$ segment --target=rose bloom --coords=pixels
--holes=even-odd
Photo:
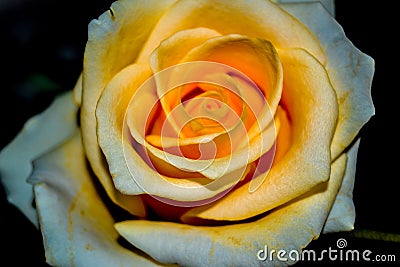
[[[295,260],[281,261],[275,258],[263,261],[258,258],[260,249],[293,251],[299,252],[323,233],[352,230],[356,218],[352,197],[358,146],[358,132],[374,113],[370,92],[375,61],[354,47],[334,18],[334,1],[311,2],[289,1],[142,1],[118,0],[109,10],[90,23],[82,73],[73,91],[59,95],[47,110],[29,120],[15,139],[0,152],[1,180],[7,192],[9,202],[17,206],[42,233],[47,263],[57,266],[161,266],[172,264],[183,266],[258,266],[295,264]]]

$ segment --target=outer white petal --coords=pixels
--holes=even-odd
[[[330,12],[330,14],[334,16],[335,14],[335,5],[334,0],[274,0],[272,1],[280,4],[291,3],[297,3],[314,2],[321,2],[324,7]]]
[[[113,226],[114,220],[100,196],[87,165],[81,141],[80,132],[76,131],[75,135],[69,141],[52,151],[35,160],[33,173],[30,180],[34,185],[34,190],[39,217],[40,227],[43,235],[47,263],[56,266],[158,266],[154,261],[147,259],[143,256],[136,254],[125,248],[118,243],[118,235]]]
[[[339,191],[334,204],[330,212],[323,230],[323,234],[324,233],[343,231],[351,231],[354,227],[355,215],[355,209],[352,197],[353,197],[353,190],[356,170],[357,154],[360,142],[358,139],[352,146],[347,153],[348,159],[345,174]]]
[[[27,121],[22,130],[11,143],[6,146],[0,153],[0,176],[7,195],[8,201],[19,208],[29,219],[34,225],[38,226],[38,223],[36,211],[32,206],[33,197],[32,186],[26,182],[32,170],[32,166],[31,161],[38,156],[59,144],[71,136],[76,128],[76,116],[77,108],[74,104],[72,92],[68,92],[56,98],[54,102],[42,113],[33,117]]]
[[[320,41],[327,58],[326,68],[333,86],[336,92],[339,105],[339,112],[338,125],[332,143],[331,150],[332,158],[336,158],[341,153],[348,147],[358,133],[361,128],[370,118],[375,113],[371,95],[371,86],[374,69],[374,61],[372,58],[358,50],[347,38],[342,28],[319,3],[308,3],[306,4],[288,4],[282,5],[285,9],[303,22],[317,37]]]

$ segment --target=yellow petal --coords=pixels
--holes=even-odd
[[[274,119],[279,121],[279,133],[277,137],[276,144],[276,149],[274,158],[274,162],[279,162],[285,155],[289,149],[292,143],[292,137],[290,120],[287,113],[283,107],[279,106],[277,112],[277,117],[278,118]]]
[[[2,184],[4,185],[8,201],[20,209],[34,225],[38,226],[38,223],[36,211],[32,206],[33,197],[32,186],[26,182],[32,170],[32,160],[61,143],[72,135],[77,127],[76,122],[76,116],[77,108],[73,101],[72,91],[57,97],[51,105],[42,113],[33,117],[26,122],[21,132],[15,137],[13,141],[4,148],[0,153],[0,176]]]
[[[329,181],[314,188],[311,193],[300,197],[283,206],[273,210],[257,221],[232,225],[211,227],[195,226],[164,222],[141,221],[127,221],[118,223],[114,226],[120,234],[131,243],[157,260],[164,263],[177,263],[183,266],[275,266],[282,264],[276,257],[271,261],[260,262],[256,254],[267,246],[269,251],[285,250],[287,254],[292,250],[296,250],[301,256],[301,250],[305,247],[314,239],[318,237],[340,186],[346,165],[346,155],[344,154],[334,162]],[[292,263],[294,261],[288,261],[283,264]]]
[[[93,182],[93,178],[87,166],[79,131],[76,131],[73,137],[65,143],[34,161],[34,171],[30,179],[34,186],[35,199],[39,217],[40,227],[42,231],[47,262],[54,266],[160,266],[152,260],[125,249],[118,241],[118,234],[113,227],[114,219],[107,209],[107,205],[100,196]]]
[[[95,113],[97,103],[105,87],[112,77],[123,68],[134,62],[143,44],[152,30],[159,18],[172,3],[174,1],[145,1],[147,2],[121,0],[112,4],[111,10],[104,13],[96,20],[91,21],[89,27],[88,40],[85,51],[83,77],[82,103],[81,114],[82,136],[85,149],[88,159],[94,171],[111,199],[132,213],[138,212],[131,209],[130,198],[121,195],[115,191],[114,185],[103,155],[98,145],[96,128],[97,124]],[[136,34],[133,29],[137,29]]]
[[[323,66],[312,56],[303,50],[280,50],[279,52],[284,71],[284,86],[282,100],[291,120],[292,145],[281,160],[273,165],[267,177],[260,175],[257,179],[266,179],[256,192],[250,193],[248,185],[244,185],[211,205],[197,208],[190,211],[184,217],[199,217],[204,219],[237,220],[248,218],[267,211],[292,199],[308,191],[316,185],[327,180],[329,176],[331,163],[330,146],[336,124],[338,108],[335,94]]]
[[[167,39],[162,41],[155,51],[151,54],[150,61],[153,72],[156,73],[166,68],[174,65],[180,63],[182,59],[190,50],[199,45],[208,39],[221,35],[217,31],[205,28],[194,28],[180,31],[176,33]]]
[[[120,192],[132,194],[140,194],[145,192],[130,178],[130,173],[126,163],[124,151],[131,148],[131,143],[123,140],[124,120],[128,105],[135,92],[146,79],[151,76],[151,71],[147,65],[134,64],[129,66],[115,76],[107,85],[101,96],[96,109],[96,114],[98,125],[97,132],[99,144],[107,160],[110,172],[116,187]],[[130,188],[128,191],[126,187],[121,185],[121,177],[127,177],[126,180],[129,181]],[[137,163],[137,167],[145,165],[142,159],[142,164]],[[146,104],[144,102],[140,104]]]
[[[202,27],[215,30],[223,35],[232,34],[240,34],[252,37],[256,37],[271,41],[273,45],[279,48],[289,48],[298,47],[306,49],[320,60],[320,62],[324,62],[324,56],[319,44],[313,35],[300,23],[296,19],[285,12],[278,6],[269,1],[219,1],[217,2],[209,0],[200,2],[196,1],[179,1],[160,19],[149,38],[140,55],[138,60],[142,62],[146,62],[150,55],[161,42],[175,33],[186,29]]]
[[[231,187],[234,182],[229,176],[222,177],[217,181],[206,185],[201,181],[205,179],[196,177],[183,179],[161,175],[151,167],[151,163],[146,162],[146,155],[141,155],[141,150],[136,150],[126,135],[128,129],[124,128],[124,114],[127,110],[126,107],[140,85],[151,73],[148,67],[138,64],[134,64],[129,66],[115,76],[105,89],[100,99],[96,110],[98,123],[98,131],[99,143],[108,161],[115,186],[126,197],[132,197],[134,201],[137,196],[127,196],[145,193],[175,200],[189,202],[200,200],[205,200],[213,197]],[[139,99],[139,101],[133,101],[140,111],[135,112],[137,121],[146,120],[145,111],[150,102]],[[244,175],[246,170],[239,169]],[[142,90],[145,94],[149,92],[148,90]],[[242,176],[235,175],[239,180]],[[150,92],[149,97],[153,96]],[[127,201],[126,204],[132,204]]]
[[[319,39],[327,57],[326,67],[329,77],[337,95],[337,100],[339,104],[339,115],[337,128],[332,143],[332,158],[335,158],[345,150],[355,138],[359,131],[375,112],[371,96],[371,85],[374,72],[374,60],[355,47],[352,43],[345,35],[342,28],[326,10],[318,4],[309,4],[305,5],[298,4],[294,5],[286,5],[283,7],[300,19]]]
[[[77,81],[74,90],[73,88],[73,93],[74,101],[77,106],[81,106],[82,98],[82,73],[81,73]]]

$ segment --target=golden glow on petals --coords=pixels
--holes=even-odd
[[[98,123],[98,133],[99,143],[106,157],[109,164],[115,186],[119,192],[129,195],[135,195],[145,193],[176,200],[183,201],[194,201],[208,199],[225,190],[231,187],[233,182],[229,177],[222,177],[221,182],[216,185],[204,186],[204,182],[210,182],[207,180],[203,181],[199,180],[198,175],[186,176],[184,178],[168,177],[160,174],[155,170],[151,166],[146,160],[146,155],[142,155],[141,151],[134,148],[128,139],[124,139],[123,133],[125,112],[130,111],[127,107],[131,98],[139,87],[148,77],[151,73],[150,69],[146,65],[134,64],[126,68],[113,78],[113,79],[107,86],[100,99],[96,112]],[[137,101],[136,104],[143,108],[143,104],[148,102]],[[116,106],[121,107],[117,109],[109,109]],[[138,119],[146,119],[139,116]]]
[[[260,39],[254,39],[239,35],[233,34],[211,39],[203,43],[202,45],[195,48],[187,54],[183,61],[192,61],[201,60],[221,63],[232,67],[242,72],[254,82],[259,88],[263,95],[249,97],[243,94],[242,96],[251,107],[253,98],[257,99],[262,97],[266,98],[270,108],[269,112],[274,114],[282,93],[282,67],[277,53],[273,45],[268,41]],[[262,121],[263,120],[257,113],[257,118]],[[252,93],[252,90],[244,90],[246,92]],[[260,116],[266,116],[265,113]]]
[[[336,126],[338,108],[335,101],[336,97],[327,75],[322,65],[312,56],[303,50],[291,50],[279,51],[284,71],[284,86],[282,100],[291,119],[292,144],[286,154],[280,161],[273,165],[264,182],[259,189],[250,194],[248,185],[244,185],[211,205],[194,209],[188,212],[187,217],[197,217],[205,219],[228,220],[238,220],[248,218],[264,212],[289,201],[294,198],[308,191],[316,185],[327,180],[329,176],[331,164],[330,149],[331,140]]]
[[[174,90],[165,94],[161,86],[157,86],[157,94],[148,90],[134,102],[128,111],[127,121],[133,137],[141,144],[154,156],[169,163],[173,158],[173,164],[182,170],[198,171],[208,178],[214,179],[220,177],[225,173],[241,168],[243,164],[251,163],[272,147],[274,142],[275,126],[269,126],[281,95],[282,87],[282,68],[276,52],[269,42],[237,35],[226,36],[211,38],[189,51],[187,55],[183,57],[182,62],[202,61],[224,63],[243,71],[245,75],[249,75],[253,78],[258,78],[257,82],[263,91],[258,91],[236,77],[225,76],[215,77],[220,81],[234,85],[237,89],[239,94],[244,100],[240,101],[235,92],[225,92],[219,93],[218,88],[208,85],[200,85],[203,91],[199,96],[203,96],[189,101],[185,108],[190,108],[191,101],[198,99],[202,100],[207,93],[208,104],[212,103],[210,99],[222,100],[235,111],[236,116],[245,116],[240,118],[246,126],[243,130],[250,140],[250,161],[242,157],[249,154],[248,148],[244,149],[240,139],[231,141],[232,145],[238,143],[241,150],[236,153],[233,147],[222,152],[217,148],[228,147],[219,132],[217,127],[210,128],[211,132],[198,132],[206,136],[189,135],[184,127],[182,131],[191,138],[168,136],[164,140],[156,135],[161,132],[160,120],[172,125],[163,127],[173,127],[178,124],[170,122],[177,118],[167,119],[166,114],[170,115],[177,104],[173,104],[189,93],[185,91]],[[197,160],[189,160],[162,150],[160,148],[178,147],[195,144],[201,137],[223,142],[219,145],[216,141],[217,151],[217,158],[204,172],[199,165],[208,164]],[[143,120],[137,119],[136,114],[142,109],[139,103],[156,103],[158,96],[162,96],[160,102],[163,107],[163,111],[149,115],[157,117],[149,136],[144,137],[145,132],[140,129],[145,129]],[[158,67],[158,58],[162,58],[162,52],[168,52],[169,45],[191,33],[189,30],[179,34],[174,35],[171,40],[164,41],[153,55],[154,70]],[[228,49],[233,51],[236,49],[248,60],[248,64],[255,65],[257,70],[247,69],[242,69],[241,64],[235,63],[223,52]],[[263,144],[262,151],[256,153],[260,148],[259,143],[261,138]],[[268,107],[264,101],[264,95],[268,95]],[[236,136],[233,128],[233,134],[229,133],[231,138]],[[168,61],[164,61],[165,66],[170,65]],[[226,162],[230,162],[229,166],[226,170]],[[265,137],[272,142],[267,143]],[[177,134],[181,132],[178,126]],[[193,149],[189,146],[187,151]],[[206,123],[199,120],[197,122]]]

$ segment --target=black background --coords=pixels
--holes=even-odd
[[[395,8],[372,1],[354,1],[336,0],[336,18],[342,26],[349,39],[362,51],[375,59],[376,69],[372,86],[372,94],[376,110],[376,114],[360,132],[361,142],[358,157],[354,197],[357,215],[355,225],[355,232],[331,234],[322,236],[311,244],[310,248],[319,249],[335,248],[337,239],[341,237],[347,240],[349,249],[368,249],[377,254],[396,254],[397,264],[400,264],[400,243],[359,238],[355,233],[363,229],[400,234],[399,204],[400,200],[400,191],[397,185],[400,178],[397,170],[399,166],[399,139],[396,128],[399,121],[397,108],[398,74],[398,48],[395,41],[399,24],[394,22],[399,18],[394,12]],[[104,11],[108,9],[112,1],[86,0],[82,1],[18,0],[0,0],[0,98],[1,129],[0,148],[4,147],[19,131],[28,118],[44,110],[58,93],[72,88],[81,71],[84,48],[87,37],[87,25],[91,19],[96,18]],[[3,189],[0,188],[1,203],[0,218],[0,237],[2,245],[0,262],[14,261],[12,265],[29,266],[46,266],[41,235],[17,209],[7,203]]]

